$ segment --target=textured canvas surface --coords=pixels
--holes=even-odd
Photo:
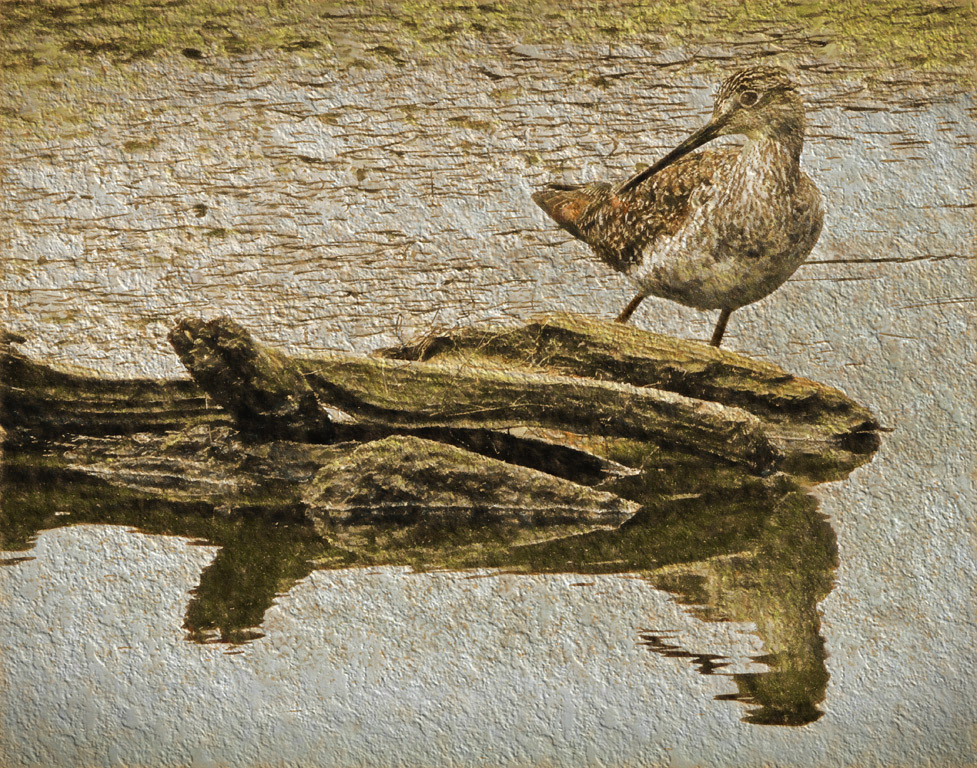
[[[961,766],[977,764],[977,629],[974,622],[975,228],[974,4],[771,3],[753,10],[733,5],[328,3],[0,2],[0,303],[3,330],[23,338],[16,349],[37,363],[112,379],[187,377],[166,335],[180,318],[229,316],[265,345],[299,357],[367,353],[432,331],[488,322],[515,324],[553,310],[611,320],[633,295],[632,285],[547,219],[530,197],[547,184],[623,179],[666,153],[708,118],[719,81],[742,65],[773,64],[790,70],[808,109],[802,165],[824,194],[825,228],[807,263],[776,293],[733,314],[724,347],[833,387],[869,409],[885,429],[878,452],[844,479],[738,499],[675,493],[657,526],[500,552],[466,536],[357,555],[270,527],[195,511],[190,516],[136,496],[54,479],[39,451],[5,450],[0,545],[0,760],[3,766],[185,765],[202,766],[753,766]],[[641,330],[707,341],[716,315],[649,297],[631,320]]]

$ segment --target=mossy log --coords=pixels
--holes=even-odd
[[[237,382],[248,377],[256,359],[274,363],[260,365],[261,384],[266,402],[278,403],[296,399],[310,387],[322,405],[336,408],[361,421],[400,427],[433,427],[507,429],[530,426],[595,436],[659,442],[710,455],[761,472],[772,471],[782,458],[764,434],[762,420],[740,408],[686,397],[671,392],[573,376],[445,363],[439,364],[338,355],[320,359],[291,359],[255,344],[245,330],[231,320],[219,319],[207,323],[183,322],[170,336],[176,347],[191,346],[196,352],[183,360],[200,385],[235,412],[249,411],[252,387],[240,388],[242,404],[233,403]],[[242,348],[253,349],[240,365]],[[211,376],[213,370],[229,371],[224,376]],[[303,377],[296,394],[296,372]]]
[[[817,480],[840,477],[868,459],[878,444],[878,424],[872,414],[835,389],[791,375],[776,366],[708,346],[571,315],[553,315],[508,329],[471,328],[432,337],[366,358],[341,354],[319,359],[290,358],[256,344],[243,328],[227,319],[182,324],[174,333],[174,343],[194,345],[195,357],[185,359],[192,374],[217,400],[233,400],[236,383],[249,375],[239,365],[241,347],[253,350],[246,360],[263,360],[261,386],[279,392],[270,400],[284,402],[314,392],[321,406],[336,408],[359,422],[402,428],[441,428],[562,433],[556,440],[593,450],[596,440],[632,440],[714,457],[759,473],[782,470]],[[207,372],[216,368],[230,373],[208,383]],[[241,397],[250,398],[250,388],[244,387]]]
[[[499,367],[509,371],[519,370],[577,376],[667,391],[742,409],[763,420],[763,431],[784,459],[780,469],[824,479],[843,475],[866,460],[879,446],[880,425],[872,413],[835,388],[789,373],[778,366],[705,344],[566,313],[556,313],[537,318],[515,328],[470,327],[428,335],[401,346],[377,351],[376,355],[389,359],[436,362],[470,368]]]
[[[114,435],[182,429],[197,424],[228,424],[230,420],[225,410],[190,380],[174,380],[162,381],[146,379],[111,380],[95,376],[60,371],[33,361],[15,349],[14,345],[26,341],[22,337],[10,333],[0,335],[0,421],[7,432],[6,440],[15,443],[24,440],[58,438],[68,435]]]
[[[556,315],[508,329],[469,329],[438,335],[366,358],[340,354],[314,360],[291,357],[256,342],[245,329],[228,319],[181,321],[170,338],[196,381],[111,381],[56,371],[33,362],[11,348],[19,339],[5,336],[0,347],[0,419],[10,446],[39,437],[56,442],[71,468],[173,503],[198,503],[225,510],[254,511],[261,517],[305,516],[312,481],[319,470],[363,449],[372,457],[388,437],[397,445],[436,446],[459,479],[467,465],[496,478],[498,465],[506,464],[513,487],[536,487],[537,502],[548,497],[537,476],[569,482],[595,511],[589,489],[636,501],[741,484],[746,476],[785,470],[809,481],[834,480],[869,459],[879,438],[873,416],[834,389],[791,376],[775,366],[700,345],[568,315]],[[421,455],[393,466],[382,462],[389,482],[424,489]],[[349,493],[369,496],[367,476],[358,487],[345,480]],[[569,510],[578,507],[572,494],[562,500]]]

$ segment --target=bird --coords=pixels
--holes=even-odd
[[[721,310],[710,344],[719,347],[732,311],[764,298],[783,284],[807,258],[821,234],[824,216],[821,192],[800,166],[805,127],[805,107],[795,84],[786,70],[771,66],[755,66],[734,72],[720,84],[709,121],[659,160],[622,183],[551,184],[531,197],[561,228],[589,246],[600,260],[631,278],[640,291],[616,319],[624,324],[647,296],[658,296],[701,310]],[[747,138],[743,146],[717,146],[698,150],[709,141],[730,134]]]

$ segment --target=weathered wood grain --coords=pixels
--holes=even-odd
[[[193,424],[229,423],[229,415],[190,380],[164,380],[137,379],[115,380],[61,371],[36,363],[13,348],[18,339],[8,339],[0,345],[0,420],[8,433],[7,440],[14,441],[29,437],[54,438],[72,434],[99,435],[157,432],[187,427]]]
[[[451,364],[438,364],[338,355],[327,358],[291,360],[256,346],[241,327],[225,318],[208,322],[182,321],[171,338],[179,348],[193,347],[194,355],[180,354],[197,382],[245,419],[258,412],[253,404],[256,399],[275,408],[305,397],[310,387],[321,402],[363,420],[392,426],[508,429],[529,425],[597,436],[630,438],[666,443],[742,465],[760,473],[774,469],[782,458],[764,433],[760,419],[737,407],[717,404],[647,387],[641,388],[621,383],[518,370],[512,371]],[[238,401],[233,393],[244,380]]]
[[[560,313],[542,316],[517,327],[467,327],[448,332],[433,333],[412,342],[376,353],[383,358],[433,362],[471,368],[499,367],[625,383],[640,388],[654,388],[745,410],[763,419],[765,434],[786,460],[785,467],[798,474],[829,472],[834,463],[843,474],[878,448],[880,425],[872,413],[833,387],[792,375],[775,365],[693,341],[657,334],[621,324],[604,322],[577,315]]]

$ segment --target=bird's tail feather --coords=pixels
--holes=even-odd
[[[533,201],[559,225],[579,239],[583,239],[580,227],[581,219],[594,203],[601,197],[601,193],[606,194],[606,184],[592,184],[578,185],[554,184],[532,195]]]

